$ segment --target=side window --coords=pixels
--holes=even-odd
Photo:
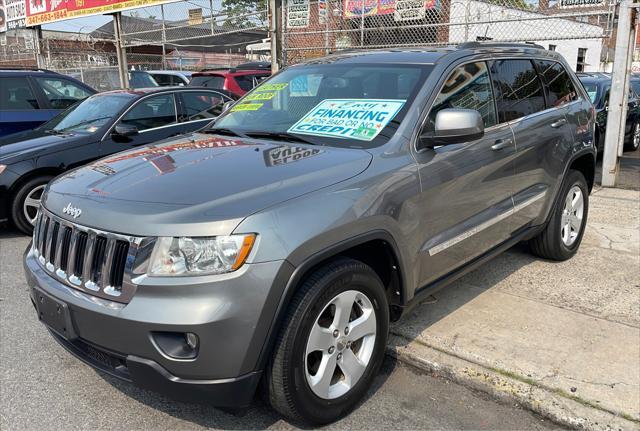
[[[499,122],[505,122],[517,119],[546,109],[542,85],[531,61],[527,60],[497,60],[492,63],[492,74],[498,109]]]
[[[215,93],[207,92],[185,92],[181,94],[183,102],[183,106],[186,114],[184,121],[190,121],[210,118],[214,118],[221,114],[223,105],[227,99],[222,96]]]
[[[172,80],[172,76],[170,75],[158,74],[154,74],[153,77],[160,86],[168,86],[173,85]]]
[[[0,79],[0,110],[28,110],[39,109],[38,103],[26,77],[4,77]]]
[[[125,115],[120,123],[131,125],[137,127],[139,131],[171,124],[176,123],[176,112],[173,94],[166,94],[147,98],[140,102]]]
[[[49,78],[37,77],[35,78],[49,101],[52,109],[65,109],[80,100],[84,99],[90,95],[88,91],[69,80],[58,78]]]
[[[549,61],[537,61],[538,70],[547,90],[547,101],[549,107],[559,107],[572,101],[577,100],[578,96],[574,85],[569,75],[560,63]]]
[[[437,114],[441,109],[453,108],[472,109],[476,110],[481,114],[485,127],[489,127],[496,124],[496,119],[495,106],[487,67],[484,62],[476,62],[463,65],[455,69],[448,78],[441,91],[436,98],[428,116],[428,123],[425,131],[433,131]]]
[[[254,76],[252,75],[241,75],[239,76],[235,76],[234,78],[241,89],[245,91],[249,91],[254,88],[255,81],[254,80]]]

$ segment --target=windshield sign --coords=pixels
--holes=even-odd
[[[416,95],[432,69],[430,65],[351,64],[315,64],[291,67],[274,76],[251,91],[215,122],[211,131],[219,130],[228,135],[262,135],[265,139],[294,140],[296,135],[300,137],[300,141],[311,144],[358,148],[370,148],[384,144],[392,137],[400,125]]]
[[[321,102],[289,129],[288,132],[319,136],[325,136],[343,138],[349,138],[367,141],[373,140],[393,118],[404,104],[405,100],[332,99],[328,99]]]

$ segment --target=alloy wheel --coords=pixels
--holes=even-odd
[[[582,221],[584,209],[584,197],[581,188],[576,185],[574,185],[566,196],[561,219],[561,234],[562,240],[565,246],[569,247],[574,244],[580,233],[580,229],[582,228]]]
[[[305,374],[307,382],[314,394],[323,399],[335,399],[345,394],[355,386],[363,375],[371,359],[376,341],[377,326],[375,310],[370,299],[362,292],[350,290],[339,294],[329,301],[315,320],[308,339],[305,354]]]
[[[37,215],[40,205],[42,194],[46,185],[42,184],[32,189],[27,195],[23,203],[23,212],[26,219],[31,225],[34,225],[36,220]]]
[[[636,123],[634,127],[632,139],[632,148],[633,150],[637,150],[640,146],[640,123]]]

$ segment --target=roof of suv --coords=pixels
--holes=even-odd
[[[60,75],[59,73],[45,69],[33,68],[0,68],[0,75],[20,74],[25,75]]]
[[[544,55],[552,58],[561,59],[560,55],[553,51],[548,51],[539,45],[527,43],[472,42],[468,42],[456,46],[430,47],[392,48],[367,50],[351,50],[337,52],[327,57],[310,60],[302,64],[339,63],[384,63],[433,64],[445,56],[457,54],[461,57],[481,52],[497,54],[504,53],[519,53],[527,55]]]

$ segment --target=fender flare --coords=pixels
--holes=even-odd
[[[286,281],[280,294],[279,302],[271,320],[269,330],[263,344],[258,360],[256,370],[265,370],[270,359],[284,316],[293,297],[305,275],[318,264],[346,250],[373,240],[382,240],[390,245],[398,266],[400,289],[402,298],[406,298],[406,281],[404,268],[395,239],[388,231],[380,229],[371,231],[353,236],[304,258],[298,262],[296,258],[292,263],[288,258],[285,262],[288,269],[280,270],[289,273],[283,277],[279,272],[276,281]],[[276,288],[276,283],[272,286]]]

